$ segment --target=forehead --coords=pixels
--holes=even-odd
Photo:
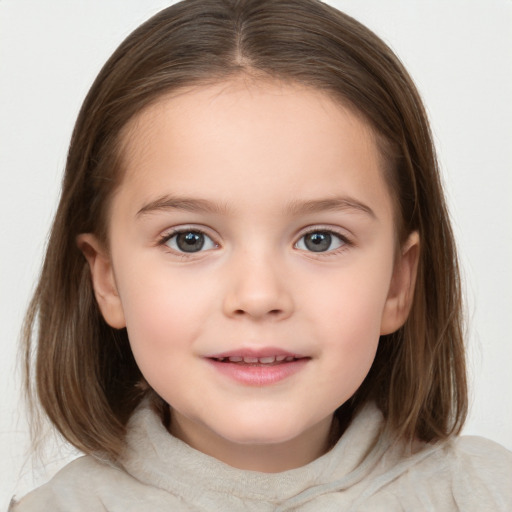
[[[136,195],[149,194],[164,183],[189,195],[203,185],[205,193],[225,195],[228,201],[229,189],[245,186],[248,199],[253,199],[257,191],[267,197],[283,192],[283,183],[289,196],[305,191],[300,189],[306,180],[310,196],[323,195],[338,181],[346,193],[385,188],[380,156],[373,132],[361,116],[326,93],[296,84],[252,80],[241,78],[228,82],[179,90],[161,98],[130,121],[124,131],[122,141],[123,185],[131,184]]]
[[[241,75],[231,80],[207,85],[196,85],[177,89],[158,98],[132,118],[121,132],[121,147],[124,154],[134,157],[137,151],[151,150],[150,138],[158,137],[162,129],[169,128],[174,137],[186,138],[192,133],[197,137],[206,135],[209,139],[220,129],[243,127],[248,123],[256,127],[258,122],[263,130],[262,139],[267,138],[268,128],[262,121],[277,122],[299,129],[302,120],[303,135],[308,135],[303,129],[308,127],[315,135],[327,137],[335,124],[343,117],[345,126],[338,126],[341,130],[348,124],[353,124],[354,131],[363,132],[369,144],[376,144],[374,132],[357,110],[330,94],[298,83],[267,79],[259,79]],[[234,126],[235,118],[236,113],[238,126]],[[351,135],[346,130],[344,136]],[[255,144],[263,141],[255,139]]]

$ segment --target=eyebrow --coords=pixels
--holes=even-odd
[[[136,215],[138,217],[158,211],[173,210],[180,210],[192,212],[220,214],[218,215],[226,214],[229,210],[227,206],[213,201],[198,198],[180,197],[170,196],[166,195],[148,203],[139,210]],[[359,201],[348,197],[333,197],[335,198],[320,199],[303,201],[295,200],[288,203],[286,209],[291,215],[310,214],[325,211],[352,211],[358,213],[363,213],[375,219],[376,215],[370,207]]]
[[[225,205],[204,199],[183,197],[175,197],[166,195],[159,198],[146,204],[137,212],[136,216],[138,217],[158,211],[174,209],[195,212],[221,214],[225,214],[228,209]]]
[[[374,219],[376,219],[376,215],[370,207],[363,203],[353,198],[345,197],[334,197],[332,198],[304,201],[293,201],[288,204],[288,210],[293,214],[305,214],[316,213],[324,211],[351,211],[368,215]]]

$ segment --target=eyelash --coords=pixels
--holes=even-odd
[[[295,249],[301,240],[305,239],[308,235],[315,234],[326,234],[335,237],[342,242],[341,246],[337,247],[337,248],[325,251],[306,251],[309,255],[313,255],[316,257],[327,257],[337,255],[343,252],[349,248],[355,246],[354,242],[345,235],[335,230],[319,226],[317,227],[312,227],[302,234],[294,245]]]
[[[301,234],[297,241],[292,246],[297,249],[319,257],[326,257],[336,255],[355,245],[346,235],[342,234],[335,230],[322,227],[312,227]],[[300,242],[308,236],[314,234],[325,234],[336,237],[342,244],[334,249],[323,251],[314,251],[305,249],[301,249],[297,247]],[[193,227],[174,229],[161,235],[158,241],[158,246],[166,246],[170,240],[182,234],[186,234],[193,233],[203,235],[213,242],[216,249],[220,246],[215,240],[202,229]],[[189,251],[191,252],[177,250],[167,246],[166,248],[174,254],[179,254],[182,258],[192,257],[206,251],[201,247],[199,251]]]
[[[158,242],[158,246],[166,246],[173,238],[178,236],[181,234],[190,234],[192,233],[202,235],[212,241],[215,247],[219,247],[219,244],[214,241],[213,237],[207,234],[203,229],[191,227],[185,227],[187,228],[174,229],[171,231],[163,234],[160,238]],[[185,251],[180,251],[167,246],[167,249],[173,253],[178,254],[183,257],[192,257],[197,254],[203,252],[202,250],[189,252]]]

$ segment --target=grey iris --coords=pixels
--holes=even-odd
[[[178,247],[181,251],[190,253],[200,251],[203,247],[205,242],[205,238],[203,234],[198,232],[186,232],[177,234],[176,243]]]
[[[315,233],[310,233],[304,236],[304,243],[308,250],[315,252],[323,252],[328,250],[331,245],[331,240],[332,238],[330,234],[325,232],[313,232]]]

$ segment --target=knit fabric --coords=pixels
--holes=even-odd
[[[475,437],[463,437],[436,444],[425,444],[411,455],[403,445],[389,443],[382,434],[384,422],[380,411],[370,403],[359,413],[333,449],[306,466],[280,473],[263,473],[236,469],[196,450],[169,434],[156,414],[147,406],[139,408],[130,420],[125,455],[118,465],[109,464],[88,456],[82,457],[69,464],[48,483],[32,492],[20,501],[11,503],[10,512],[122,512],[217,511],[274,512],[297,511],[304,512],[353,511],[361,512],[426,511],[503,512],[512,510],[512,453],[492,441]]]

